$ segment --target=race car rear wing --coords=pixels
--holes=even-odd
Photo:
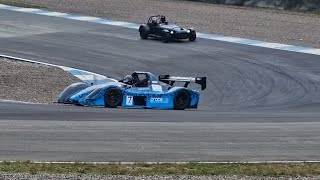
[[[206,77],[181,77],[166,75],[160,75],[159,77],[159,81],[164,82],[162,83],[171,84],[169,85],[173,86],[175,82],[185,82],[184,88],[185,87],[186,89],[191,82],[196,83],[200,85],[201,85],[201,90],[207,89],[206,88]]]

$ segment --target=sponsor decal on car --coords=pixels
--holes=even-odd
[[[152,89],[153,91],[162,92],[162,86],[157,84],[152,84]]]
[[[169,99],[167,98],[157,97],[153,97],[151,98],[150,99],[150,103],[168,103]]]

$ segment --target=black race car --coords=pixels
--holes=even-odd
[[[191,41],[195,41],[196,39],[196,31],[192,28],[187,29],[185,28],[180,27],[174,24],[169,24],[166,20],[165,16],[161,15],[157,15],[155,16],[151,16],[149,19],[147,24],[144,24],[140,25],[139,32],[140,32],[140,36],[142,39],[146,39],[150,37],[160,38],[163,42],[167,43],[168,42],[172,39],[188,39]]]

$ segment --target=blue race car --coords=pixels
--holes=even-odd
[[[155,108],[170,109],[183,110],[187,108],[197,108],[200,95],[199,91],[189,89],[188,86],[191,82],[196,83],[201,85],[201,90],[206,89],[206,77],[178,77],[167,75],[162,75],[157,79],[152,73],[146,72],[140,72],[136,71],[132,75],[128,75],[123,79],[118,81],[114,80],[103,84],[94,85],[90,85],[86,83],[75,83],[66,88],[59,96],[58,103],[82,105],[83,106],[103,106],[111,108],[115,108],[119,106],[125,107],[146,108]],[[175,82],[184,82],[184,87],[175,87],[173,86]]]

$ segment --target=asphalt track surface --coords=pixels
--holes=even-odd
[[[244,161],[299,160],[320,160],[320,81],[320,60],[319,56],[255,47],[202,39],[192,42],[174,42],[166,44],[153,40],[140,40],[138,33],[134,30],[118,27],[15,12],[0,9],[0,53],[87,70],[116,78],[121,78],[135,70],[148,71],[158,74],[168,74],[184,76],[206,76],[208,80],[207,89],[203,91],[198,110],[177,111],[171,110],[111,109],[57,105],[25,104],[0,102],[0,160],[70,161]]]

